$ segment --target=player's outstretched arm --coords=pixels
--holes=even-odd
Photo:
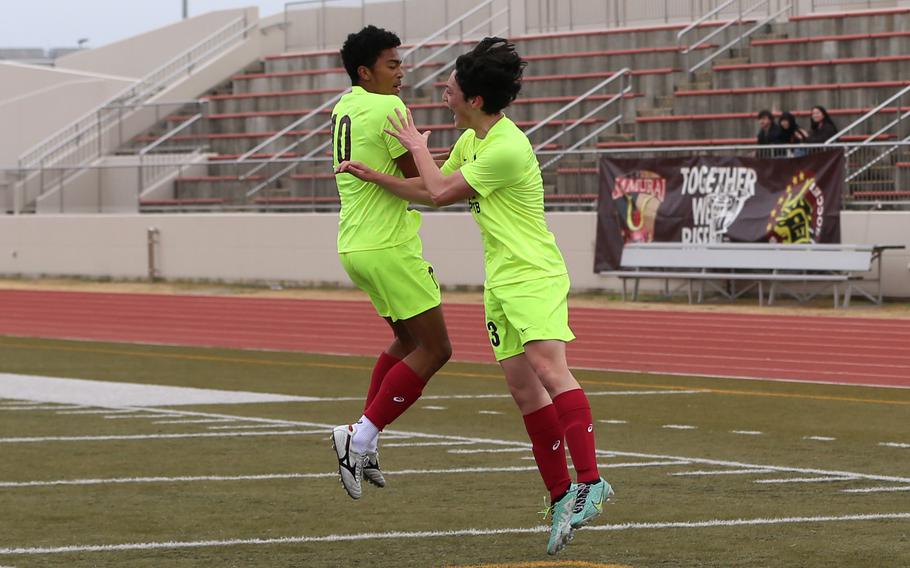
[[[397,138],[413,157],[419,171],[425,187],[436,206],[445,206],[469,198],[475,194],[474,189],[469,185],[460,172],[456,172],[448,176],[444,175],[430,153],[428,146],[429,131],[420,134],[414,123],[411,111],[407,108],[407,115],[403,116],[399,109],[395,109],[396,117],[388,116],[392,128],[384,131]]]
[[[403,178],[381,173],[359,162],[351,161],[343,161],[335,170],[335,175],[349,174],[369,183],[374,183],[396,196],[409,202],[431,206],[435,205],[424,185],[422,178],[418,177],[410,178]]]

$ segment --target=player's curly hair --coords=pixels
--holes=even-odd
[[[349,34],[340,52],[343,64],[354,86],[358,85],[360,81],[358,70],[360,66],[371,68],[375,65],[382,51],[401,46],[401,39],[394,33],[372,25],[368,25],[358,32]]]
[[[527,64],[516,52],[514,44],[505,39],[497,37],[486,37],[471,51],[456,58],[455,78],[466,99],[478,96],[483,98],[482,110],[488,114],[494,114],[505,108],[515,100],[521,89],[521,82],[523,71]]]

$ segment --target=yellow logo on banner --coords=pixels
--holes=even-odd
[[[815,241],[813,231],[814,220],[816,213],[817,195],[820,191],[814,177],[807,177],[806,172],[800,172],[786,188],[783,194],[778,200],[775,208],[770,215],[771,219],[767,226],[771,241],[792,244],[809,244]]]

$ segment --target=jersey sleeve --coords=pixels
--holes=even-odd
[[[402,114],[406,116],[407,110],[405,105],[401,99],[396,96],[389,96],[390,103],[387,105],[383,105],[382,115],[379,120],[380,126],[380,136],[392,159],[396,159],[408,152],[395,137],[385,132],[386,128],[391,130],[392,126],[386,116],[394,116],[396,108],[400,110]]]
[[[464,132],[458,139],[449,154],[448,158],[442,167],[440,168],[443,175],[448,176],[459,170],[462,166],[462,154],[461,149],[463,146],[463,141],[465,137]]]
[[[520,157],[515,149],[506,144],[497,144],[486,148],[473,162],[466,164],[460,168],[461,173],[470,186],[482,197],[487,197],[496,190],[514,185],[520,176]]]

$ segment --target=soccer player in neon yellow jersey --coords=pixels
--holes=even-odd
[[[500,38],[484,38],[471,53],[460,56],[445,88],[444,101],[454,115],[456,127],[465,129],[441,170],[433,160],[427,147],[428,133],[419,133],[408,110],[390,115],[391,133],[413,154],[421,178],[402,180],[356,162],[343,163],[337,170],[380,185],[392,193],[409,201],[442,206],[466,199],[482,234],[486,276],[484,298],[487,329],[496,359],[500,362],[512,395],[523,416],[540,473],[550,493],[552,520],[547,552],[554,555],[571,540],[574,530],[597,517],[613,489],[598,473],[595,454],[594,426],[588,399],[567,366],[565,343],[575,338],[568,325],[567,295],[570,285],[565,262],[545,221],[543,202],[543,186],[539,164],[527,137],[502,111],[517,97],[525,64],[509,42]],[[578,483],[571,484],[562,440],[569,447]]]
[[[335,177],[341,203],[337,245],[340,261],[354,283],[368,294],[378,314],[388,322],[394,334],[393,342],[379,357],[374,367],[362,417],[356,423],[337,426],[331,433],[342,484],[352,499],[360,499],[362,492],[362,478],[382,488],[385,484],[378,462],[378,434],[416,401],[426,383],[450,358],[451,349],[441,307],[440,292],[431,265],[422,257],[422,245],[418,232],[421,222],[420,212],[408,210],[408,202],[385,191],[377,185],[349,175]],[[397,48],[401,42],[394,33],[368,25],[358,33],[349,35],[341,51],[342,60],[352,82],[352,91],[341,98],[332,111],[332,147],[335,166],[346,160],[358,160],[387,175],[400,178],[404,174],[418,175],[412,156],[397,139],[384,131],[389,113],[406,110],[398,95],[404,74]]]

